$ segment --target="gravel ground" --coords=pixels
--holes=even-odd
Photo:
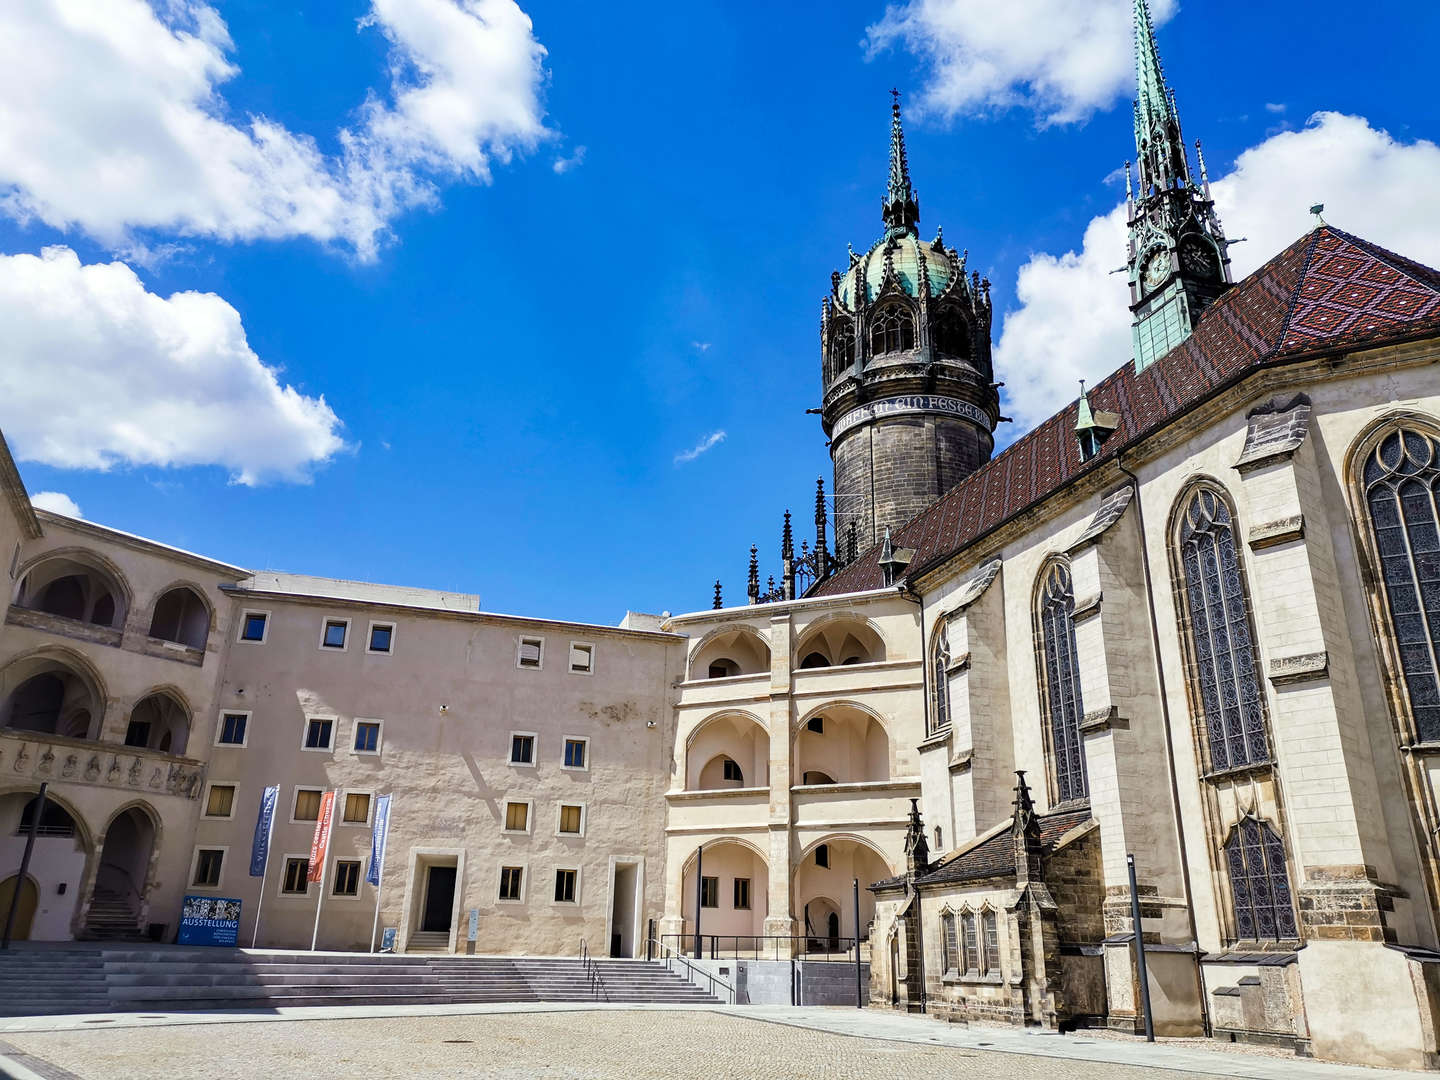
[[[854,1038],[711,1013],[663,1012],[577,1012],[260,1023],[6,1034],[5,1042],[29,1055],[26,1065],[57,1080],[152,1080],[161,1076],[219,1080],[303,1076],[315,1080],[376,1078],[543,1077],[561,1080],[655,1080],[694,1075],[741,1080],[856,1080],[935,1080],[971,1077],[999,1080],[1140,1079],[1155,1072],[1140,1068]],[[1203,1077],[1217,1074],[1165,1071],[1166,1078]],[[34,1058],[65,1071],[46,1070]]]

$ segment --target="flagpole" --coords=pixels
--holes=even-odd
[[[326,862],[322,862],[319,883],[319,896],[317,900],[317,906],[312,940],[311,951],[316,951],[316,946],[318,939],[318,928],[323,901],[326,872],[326,863],[328,859],[328,842],[323,857]]]
[[[371,953],[375,952],[376,948],[383,882],[385,858],[388,852],[388,821],[390,803],[388,797],[385,806],[386,814],[383,837],[380,842],[380,856],[376,884],[376,900],[374,920],[372,926],[372,942]],[[372,851],[375,841],[372,828]]]
[[[312,844],[312,856],[318,855],[320,862],[318,881],[319,892],[312,938],[311,952],[316,951],[318,939],[318,929],[323,903],[329,856],[336,792],[332,791],[323,793],[315,838]]]
[[[256,947],[265,891],[265,887],[268,876],[268,864],[273,838],[274,816],[274,808],[272,807],[267,835],[265,854],[265,860],[262,871],[259,898],[257,902],[255,923],[252,935],[252,950]],[[276,801],[278,805],[278,787]]]

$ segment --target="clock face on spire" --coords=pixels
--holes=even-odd
[[[1195,238],[1190,238],[1182,243],[1179,254],[1182,268],[1191,276],[1201,279],[1210,279],[1216,277],[1216,260],[1213,252],[1207,244]]]
[[[1164,283],[1171,270],[1171,259],[1168,251],[1163,248],[1158,248],[1147,257],[1142,270],[1144,284],[1147,291],[1152,291]]]

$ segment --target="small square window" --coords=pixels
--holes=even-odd
[[[499,901],[518,901],[522,900],[523,878],[524,871],[522,867],[506,866],[501,868],[501,872],[499,892]]]
[[[560,808],[560,816],[559,833],[569,835],[581,835],[583,825],[583,811],[580,805],[563,804]]]
[[[594,646],[590,644],[572,642],[570,646],[570,672],[588,674],[593,673]]]
[[[371,797],[369,793],[346,793],[342,819],[343,823],[358,824],[368,823],[370,813]]]
[[[339,896],[357,896],[359,889],[361,862],[357,860],[338,860],[335,864],[334,886],[332,895]]]
[[[512,734],[512,740],[510,758],[510,764],[529,765],[534,765],[534,754],[535,736],[528,734]]]
[[[356,753],[379,753],[381,723],[377,721],[357,721],[355,728],[354,749]]]
[[[572,903],[576,902],[578,871],[573,869],[556,869],[554,899],[558,903]]]
[[[528,831],[528,821],[529,805],[525,802],[507,802],[506,809],[505,831],[512,832],[523,832]]]
[[[307,720],[306,732],[303,747],[308,750],[330,750],[332,746],[335,722],[333,718],[313,718]]]
[[[735,878],[734,883],[733,897],[734,901],[733,907],[737,910],[749,910],[751,906],[750,893],[751,881],[747,878]]]
[[[265,640],[268,623],[268,614],[261,612],[245,612],[242,619],[240,640],[245,642],[260,643]]]
[[[701,887],[701,908],[718,908],[718,877],[702,876]]]
[[[349,624],[349,620],[332,619],[325,622],[321,644],[322,648],[340,650],[345,650]]]
[[[318,821],[322,795],[322,790],[311,788],[301,788],[296,791],[294,806],[293,821]]]
[[[205,817],[230,818],[233,814],[235,790],[235,785],[229,784],[212,784],[206,800]]]
[[[307,857],[286,857],[285,866],[281,890],[282,894],[297,895],[305,895],[308,891],[308,883],[309,861]]]
[[[564,748],[564,767],[572,769],[586,769],[588,765],[588,738],[566,738]]]
[[[202,849],[197,850],[194,875],[192,881],[192,887],[218,887],[225,853],[223,849]]]
[[[542,667],[543,657],[543,638],[535,637],[522,637],[519,642],[517,658],[517,666],[524,668],[531,668],[538,669]]]
[[[249,713],[239,712],[222,714],[216,741],[217,745],[226,746],[246,746],[246,741]]]
[[[394,624],[386,623],[370,623],[367,652],[382,654],[391,654],[394,632]]]

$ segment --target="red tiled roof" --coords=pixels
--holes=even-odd
[[[893,546],[916,549],[910,566],[917,571],[947,558],[1254,369],[1314,355],[1416,339],[1440,333],[1440,272],[1327,225],[1308,233],[1211,304],[1188,339],[1137,376],[1132,360],[1089,391],[1091,409],[1118,413],[1120,423],[1097,458],[1082,463],[1075,434],[1076,403],[1038,425],[897,531]],[[884,581],[874,548],[820,584],[811,595],[831,595],[880,588]]]

